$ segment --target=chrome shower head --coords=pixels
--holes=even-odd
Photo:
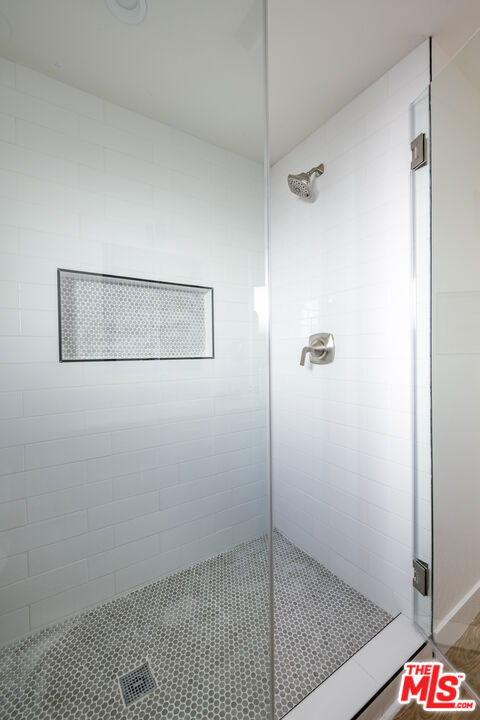
[[[324,165],[320,164],[309,171],[295,175],[293,174],[288,174],[288,185],[292,193],[301,198],[306,199],[310,199],[312,195],[311,181],[310,179],[312,175],[319,176],[324,173]]]

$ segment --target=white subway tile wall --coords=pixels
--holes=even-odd
[[[412,613],[411,574],[412,541],[411,300],[410,125],[408,107],[429,83],[429,43],[424,43],[275,165],[271,173],[272,380],[274,515],[277,529],[335,573],[390,612]],[[334,364],[299,367],[300,351],[314,332],[333,332],[337,344]],[[318,197],[314,203],[302,202],[289,193],[286,174],[302,172],[321,162],[325,163],[325,174],[314,182]]]
[[[257,164],[18,65],[0,59],[0,445],[0,642],[4,642],[266,532],[267,524],[266,363],[264,320],[259,288],[264,288],[263,168]],[[59,267],[215,287],[215,360],[59,364],[58,359],[56,272]]]

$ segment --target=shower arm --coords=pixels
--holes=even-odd
[[[315,173],[317,177],[322,175],[324,172],[324,164],[322,163],[308,171],[307,175],[310,176]]]

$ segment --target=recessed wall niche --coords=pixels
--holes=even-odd
[[[171,359],[197,359],[214,357],[213,310],[213,288],[63,269],[58,269],[59,357],[61,362]]]

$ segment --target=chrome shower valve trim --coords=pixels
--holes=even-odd
[[[317,333],[310,336],[309,341],[309,345],[304,347],[301,354],[300,365],[304,367],[307,354],[310,354],[310,362],[313,364],[329,364],[333,362],[335,355],[335,343],[333,334],[329,333]]]

